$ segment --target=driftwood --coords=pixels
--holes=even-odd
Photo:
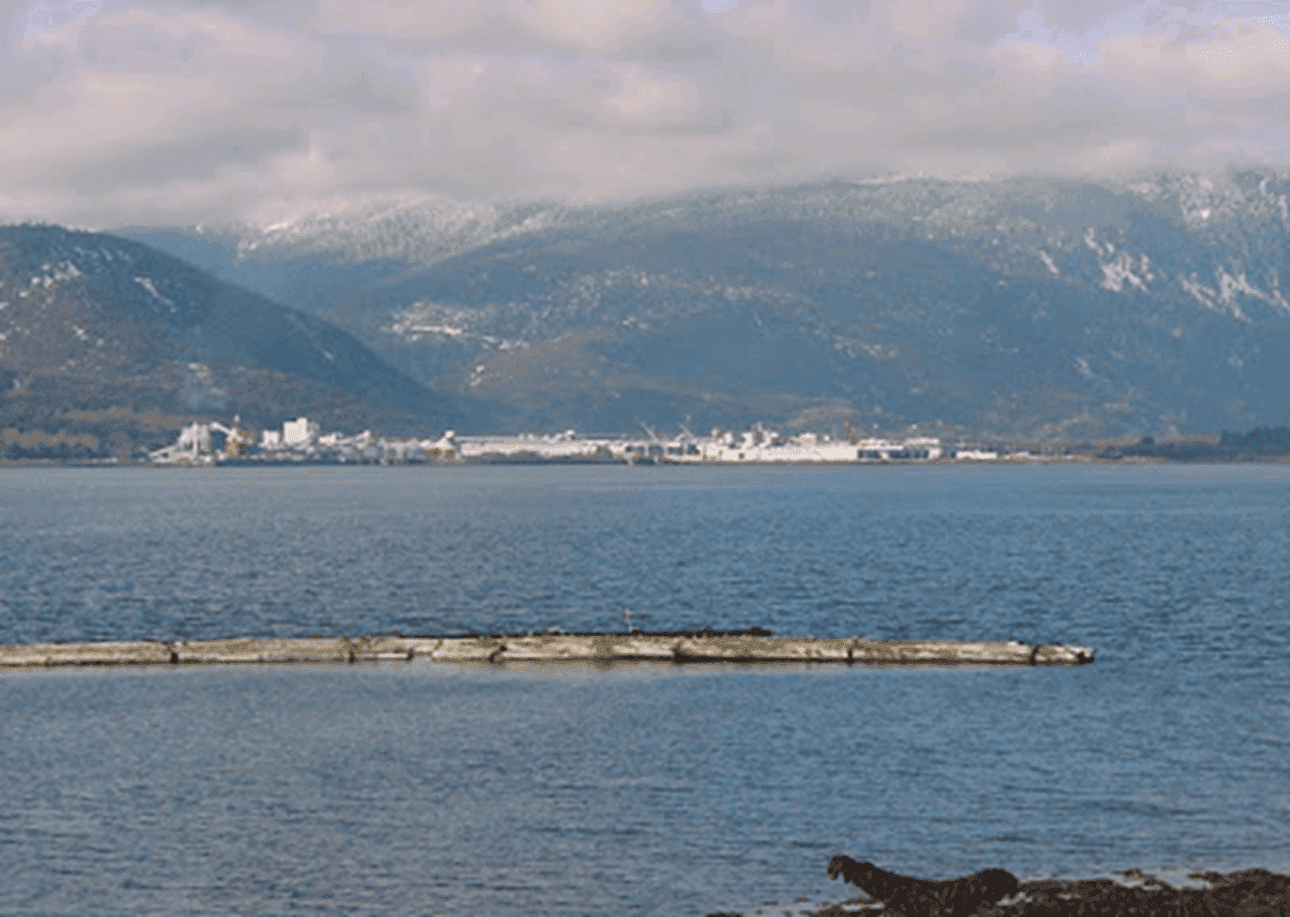
[[[829,639],[774,637],[760,630],[737,632],[607,633],[434,636],[420,637],[391,636],[323,638],[259,638],[98,643],[49,643],[0,647],[0,667],[229,663],[346,662],[425,659],[434,661],[483,663],[578,661],[604,663],[646,659],[666,662],[898,664],[1080,665],[1094,662],[1094,650],[1080,646],[1032,645],[1015,642],[884,641],[861,638]]]

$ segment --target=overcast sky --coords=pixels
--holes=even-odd
[[[1161,167],[1213,169],[1232,162],[1290,166],[1290,2],[1262,0],[1120,4],[1091,0],[280,0],[0,0],[0,221],[32,219],[101,227],[237,218],[272,220],[376,196],[430,195],[458,199],[622,200],[705,187],[878,173],[995,176],[1032,172],[1098,176]]]

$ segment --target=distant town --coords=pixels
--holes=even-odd
[[[685,431],[666,437],[647,427],[643,436],[609,435],[582,435],[570,429],[554,434],[460,435],[450,429],[438,438],[385,438],[366,431],[353,435],[321,431],[319,424],[302,416],[284,423],[281,429],[265,429],[258,433],[242,428],[238,417],[229,426],[218,421],[186,425],[174,443],[148,452],[145,461],[157,465],[203,465],[293,463],[338,464],[495,463],[747,464],[756,463],[868,463],[959,461],[993,461],[1003,458],[1049,459],[1062,457],[1032,453],[1008,453],[963,444],[949,445],[934,437],[834,439],[812,432],[786,436],[760,425],[746,431],[711,430],[706,436]]]
[[[280,428],[256,429],[236,416],[228,423],[205,419],[182,426],[176,439],[167,446],[135,448],[133,462],[157,466],[210,466],[284,464],[630,464],[784,464],[1106,462],[1180,462],[1185,463],[1290,462],[1290,427],[1258,427],[1246,432],[1224,431],[1220,435],[1159,439],[1147,436],[1099,442],[1024,444],[919,435],[858,436],[801,432],[786,435],[760,423],[747,430],[713,429],[701,436],[682,426],[677,433],[663,433],[642,423],[642,434],[587,434],[568,429],[553,433],[465,435],[452,430],[428,437],[323,432],[319,423],[304,416],[286,421]],[[133,461],[127,454],[94,454],[95,441],[70,448],[64,443],[54,448],[30,435],[7,428],[0,430],[0,464],[42,462],[83,465],[116,465]]]

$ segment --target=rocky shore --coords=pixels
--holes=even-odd
[[[1083,880],[1043,880],[1021,883],[1017,894],[994,905],[985,905],[968,913],[905,914],[901,917],[1290,917],[1290,877],[1256,868],[1225,874],[1214,872],[1195,873],[1188,876],[1201,887],[1174,887],[1137,869],[1127,870],[1118,881],[1107,878]],[[848,917],[852,915],[880,915],[885,907],[867,898],[856,898],[809,913],[810,917]]]

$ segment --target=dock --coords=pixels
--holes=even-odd
[[[752,631],[565,633],[412,637],[399,635],[327,638],[252,638],[212,640],[59,643],[0,646],[0,668],[84,666],[282,663],[346,663],[425,660],[439,662],[501,664],[511,662],[587,662],[601,664],[631,661],[651,661],[678,664],[703,663],[827,663],[847,665],[993,665],[1064,666],[1093,663],[1094,649],[1079,646],[1031,645],[1020,642],[887,641],[862,638],[821,639],[771,636],[760,629]]]

